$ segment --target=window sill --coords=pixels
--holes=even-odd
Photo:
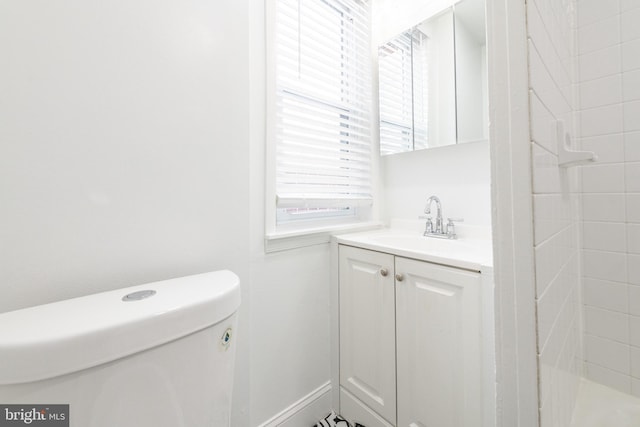
[[[265,253],[270,253],[311,246],[330,242],[331,235],[339,233],[363,231],[372,229],[381,228],[384,224],[378,221],[368,221],[370,222],[355,223],[320,227],[305,229],[300,229],[293,231],[284,231],[269,233],[265,234]]]

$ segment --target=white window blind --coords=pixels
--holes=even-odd
[[[276,146],[276,208],[307,209],[325,216],[344,213],[345,208],[371,203],[370,92],[370,49],[369,12],[367,3],[360,0],[277,0],[276,7],[275,46],[276,122],[275,130]]]
[[[430,55],[430,45],[428,37],[419,29],[415,29],[412,33],[412,48],[413,114],[414,150],[429,148],[428,139],[429,96],[429,83],[428,62]]]
[[[428,75],[429,43],[428,38],[420,29],[415,28],[406,31],[379,47],[378,52],[379,73],[380,139],[381,155],[409,151],[428,147]]]
[[[411,31],[406,31],[378,48],[379,80],[380,138],[381,154],[386,154],[409,151],[413,149],[413,121],[412,44]]]

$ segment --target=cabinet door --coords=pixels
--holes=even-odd
[[[340,245],[339,249],[340,265],[340,382],[341,386],[388,421],[395,425],[396,414],[395,353],[395,298],[393,265],[395,260],[392,255]],[[350,414],[343,414],[348,420]]]
[[[396,284],[397,337],[398,427],[479,427],[482,422],[481,404],[480,293],[481,279],[478,273],[397,257],[396,262],[396,273],[403,276]]]

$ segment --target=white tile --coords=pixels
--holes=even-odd
[[[538,301],[537,305],[538,327],[538,347],[542,349],[547,341],[552,330],[555,321],[558,315],[559,306],[554,289],[549,288]]]
[[[635,39],[640,38],[640,25],[637,24],[640,22],[640,7],[632,10],[627,11],[621,15],[621,40],[626,41]]]
[[[625,189],[625,166],[622,164],[611,164],[597,165],[591,166],[585,166],[580,169],[582,173],[582,191],[585,193],[623,193]]]
[[[625,164],[625,174],[626,192],[640,192],[640,162],[630,162]]]
[[[624,128],[625,132],[640,131],[640,101],[633,101],[624,103]]]
[[[636,316],[640,316],[640,286],[632,285],[628,285],[628,296],[629,314]]]
[[[631,10],[636,8],[640,8],[640,2],[637,0],[620,0],[620,3],[621,11],[626,11]]]
[[[556,121],[553,116],[543,104],[535,92],[531,91],[530,97],[531,109],[531,136],[532,140],[552,153],[557,154]]]
[[[585,339],[585,358],[587,362],[591,363],[628,375],[630,374],[630,350],[629,345],[586,334]]]
[[[585,332],[592,335],[627,344],[629,339],[629,316],[623,313],[600,309],[588,306],[584,308],[584,322]]]
[[[563,46],[562,39],[554,38],[554,28],[545,26],[542,18],[538,12],[538,7],[532,2],[527,5],[527,21],[529,37],[534,43],[542,60],[545,64],[554,80],[560,89],[566,91],[566,87],[570,86],[570,80],[569,73],[571,62],[563,63],[561,56],[565,55],[570,58],[570,51]],[[570,93],[565,93],[565,97],[571,97]]]
[[[560,169],[557,164],[557,157],[538,145],[534,143],[532,152],[533,158],[533,192],[536,194],[541,194],[558,193],[562,191],[561,182]]]
[[[555,365],[554,367],[555,360],[545,360],[544,353],[539,356],[539,384],[540,400],[540,404],[544,406],[544,405],[549,399],[550,392],[553,384],[553,379],[555,371]]]
[[[581,138],[581,150],[594,152],[598,156],[597,164],[610,163],[615,163],[624,162],[625,158],[625,153],[624,134],[616,134],[614,135],[604,135],[593,137]]]
[[[583,272],[585,277],[600,279],[609,281],[622,282],[627,282],[627,255],[619,253],[583,250]]]
[[[556,363],[562,348],[563,340],[562,333],[558,331],[564,328],[558,327],[551,327],[546,330],[546,337],[540,339],[539,349],[540,349],[543,359],[554,366]],[[559,306],[556,306],[555,311],[556,317],[560,318],[563,313],[559,311]]]
[[[620,283],[612,282],[597,279],[583,278],[583,290],[584,288],[583,300],[584,304],[598,308],[625,313],[629,312],[628,304],[629,300],[628,285]]]
[[[640,347],[640,316],[629,316],[629,341],[631,345],[636,347]]]
[[[621,72],[621,46],[613,46],[611,47],[579,56],[579,69],[580,81],[586,81],[603,77],[619,73]]]
[[[627,231],[624,223],[583,222],[583,248],[595,250],[617,252],[626,252],[626,239]]]
[[[560,197],[560,195],[538,194],[534,194],[533,197],[534,219],[534,229],[535,245],[539,244],[559,231],[559,224],[561,219],[556,216],[556,211],[555,206],[557,203],[555,199]]]
[[[640,223],[640,194],[626,194],[626,213],[627,221],[631,223]]]
[[[629,132],[624,134],[624,141],[625,161],[630,162],[636,161],[640,161],[640,132]]]
[[[554,426],[559,424],[554,419],[554,413],[558,411],[554,406],[558,404],[554,402],[552,398],[547,398],[547,401],[541,401],[540,404],[541,405],[539,409],[540,423],[541,426]]]
[[[631,392],[631,377],[590,363],[585,363],[586,377],[591,380],[628,394]]]
[[[597,221],[624,222],[626,217],[625,206],[626,199],[624,194],[611,194],[604,193],[600,194],[584,194],[582,197],[582,213],[584,221]]]
[[[578,26],[581,27],[602,20],[620,13],[620,5],[618,1],[602,0],[581,0],[578,6]]]
[[[551,285],[552,281],[558,274],[562,266],[560,258],[557,256],[558,246],[557,242],[561,239],[559,235],[555,235],[555,236],[535,247],[535,257],[536,261],[535,265],[536,277],[536,292],[538,298],[542,297],[543,293],[547,292],[547,288]]]
[[[627,255],[628,273],[628,280],[630,284],[636,285],[640,285],[640,255],[629,254]]]
[[[627,228],[627,249],[629,253],[634,254],[640,254],[640,224],[628,224],[626,228]]]
[[[636,39],[631,41],[625,42],[622,45],[622,71],[627,71],[634,70],[640,68],[640,39]]]
[[[533,219],[534,223],[535,245],[537,245],[544,240],[554,234],[553,225],[553,204],[552,195],[542,194],[533,194]]]
[[[620,19],[618,14],[610,17],[579,28],[578,33],[579,54],[582,54],[613,46],[620,43]]]
[[[626,72],[622,74],[622,79],[623,83],[622,87],[623,101],[629,101],[640,100],[640,69]],[[640,28],[640,25],[637,27]]]
[[[640,398],[640,380],[635,378],[633,378],[631,379],[632,383],[632,389],[631,394],[636,397]]]
[[[541,244],[534,249],[535,253],[536,290],[536,297],[541,298],[548,289],[555,275],[553,266],[554,262],[550,243],[548,241]]]
[[[595,108],[581,111],[580,116],[581,135],[584,137],[621,133],[623,129],[623,107],[620,103],[608,106]]]
[[[559,81],[560,75],[556,74],[555,76],[549,73],[552,68],[546,65],[535,44],[530,38],[529,43],[529,72],[530,88],[532,88],[543,103],[557,118],[572,111],[567,98],[562,91],[562,83]]]
[[[636,378],[640,378],[640,348],[634,347],[630,347],[631,374],[632,376]]]
[[[580,84],[580,105],[582,109],[587,109],[605,106],[622,102],[622,75],[616,74],[601,78],[584,82]]]

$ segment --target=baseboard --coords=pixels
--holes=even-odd
[[[331,411],[331,393],[332,389],[331,382],[329,381],[283,410],[257,427],[290,427],[311,426]]]

